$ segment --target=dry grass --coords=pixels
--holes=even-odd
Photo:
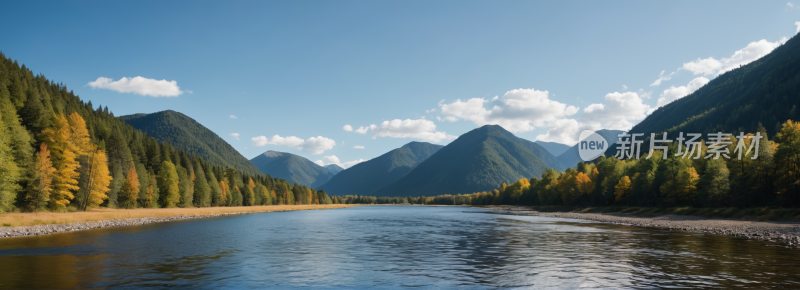
[[[44,224],[55,224],[94,221],[117,219],[151,217],[163,217],[183,215],[207,215],[228,213],[249,212],[270,212],[304,210],[330,209],[343,208],[357,206],[352,204],[332,204],[330,205],[283,205],[263,206],[229,207],[187,208],[160,208],[120,209],[99,208],[91,209],[85,212],[67,212],[59,213],[51,212],[29,213],[8,213],[0,214],[0,225],[5,226],[28,226]]]

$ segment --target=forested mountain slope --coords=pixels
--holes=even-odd
[[[319,188],[330,194],[335,195],[369,195],[399,179],[410,171],[418,164],[428,158],[444,146],[421,142],[411,142],[399,148],[393,150],[373,159],[357,164],[339,173]]]
[[[283,180],[259,174],[251,175],[223,166],[215,166],[199,156],[172,147],[169,143],[161,142],[117,118],[108,108],[83,101],[63,84],[53,82],[0,53],[0,212],[13,210],[44,211],[83,210],[94,207],[128,208],[145,207],[174,207],[239,206],[244,205],[330,203],[331,199],[325,194],[303,186],[294,186]]]
[[[395,182],[375,192],[375,196],[408,196],[470,193],[493,189],[502,183],[512,183],[520,179],[540,176],[545,171],[551,168],[548,164],[531,151],[531,148],[540,150],[551,156],[553,155],[532,142],[518,138],[498,125],[487,125],[468,132],[446,146],[418,165],[407,174]]]
[[[755,133],[760,122],[765,128],[769,136],[775,136],[785,121],[800,119],[800,112],[797,108],[800,103],[800,39],[793,37],[785,43],[760,59],[716,77],[707,84],[688,96],[677,100],[658,109],[630,130],[631,133],[644,133],[646,138],[652,133],[668,132],[669,139],[677,138],[679,132],[690,133],[700,133],[705,134],[719,131],[731,133],[736,132]],[[606,150],[606,156],[613,156],[616,150]],[[642,148],[649,148],[649,141],[644,143]]]
[[[135,114],[121,117],[125,122],[155,138],[160,142],[166,142],[177,148],[202,158],[214,166],[229,167],[254,176],[263,173],[229,144],[215,133],[193,119],[181,113],[169,110],[148,114]]]

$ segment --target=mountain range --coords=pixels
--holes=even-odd
[[[261,171],[224,140],[215,133],[186,115],[172,110],[168,110],[149,114],[133,114],[119,117],[128,124],[161,142],[168,142],[174,147],[200,157],[212,165],[233,168],[238,171],[252,175],[264,175]]]
[[[329,180],[335,175],[334,171],[342,167],[323,167],[303,157],[289,153],[275,151],[269,150],[249,161],[263,172],[271,176],[287,180],[290,183],[296,183],[314,188],[318,188]]]
[[[540,177],[543,172],[551,168],[562,170],[566,169],[554,156],[538,144],[519,138],[498,125],[486,125],[464,134],[419,164],[401,178],[387,186],[375,192],[374,196],[408,196],[470,193],[495,189],[500,183],[510,183],[523,178]],[[555,166],[550,166],[546,160]]]
[[[425,160],[445,146],[421,142],[411,142],[401,147],[393,150],[373,159],[357,164],[343,171],[336,175],[320,188],[329,194],[336,195],[371,195],[376,191],[388,185],[404,176],[413,169],[416,165]]]

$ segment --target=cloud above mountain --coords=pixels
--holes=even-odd
[[[304,139],[294,136],[283,137],[277,134],[269,138],[261,136],[251,138],[254,147],[262,147],[268,145],[274,145],[290,147],[305,151],[310,152],[314,155],[318,155],[323,153],[328,150],[332,149],[336,146],[336,141],[322,136],[312,137],[304,140]]]
[[[145,96],[158,97],[177,97],[183,93],[175,80],[169,81],[164,79],[160,80],[151,79],[139,76],[131,78],[123,77],[115,82],[112,78],[99,77],[94,81],[86,84],[94,89],[105,89],[115,91],[121,93],[132,93]]]

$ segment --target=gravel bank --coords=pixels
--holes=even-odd
[[[578,219],[588,220],[607,223],[687,231],[746,238],[784,243],[794,247],[800,247],[800,223],[788,222],[760,221],[750,221],[727,219],[706,218],[697,216],[675,215],[667,215],[655,217],[640,217],[622,214],[593,213],[557,212],[539,212],[527,207],[517,206],[490,206],[485,208],[500,210],[510,214],[548,217]]]
[[[260,211],[258,212],[244,212],[228,213],[205,215],[183,215],[164,217],[151,217],[137,218],[117,219],[105,220],[93,222],[81,222],[61,224],[52,224],[29,226],[7,227],[0,227],[0,238],[7,237],[26,236],[83,230],[99,228],[112,227],[142,225],[174,221],[204,218],[268,212],[273,211]]]

